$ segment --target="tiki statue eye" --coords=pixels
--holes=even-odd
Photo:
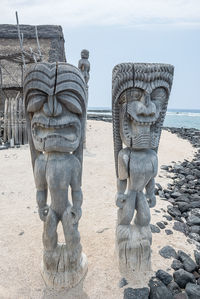
[[[151,94],[151,99],[154,100],[162,101],[166,99],[167,99],[167,93],[165,89],[161,87],[154,89],[152,93]]]
[[[60,92],[60,93],[56,95],[56,97],[58,100],[60,102],[70,111],[77,114],[82,114],[82,108],[77,97],[73,93],[69,92]]]
[[[142,95],[143,91],[142,90],[138,88],[134,88],[131,93],[131,100],[134,101],[139,101]]]
[[[28,102],[27,109],[28,112],[32,112],[33,113],[40,110],[42,107],[44,103],[47,99],[47,95],[45,93],[35,90],[37,91],[33,91],[28,94],[27,99]]]

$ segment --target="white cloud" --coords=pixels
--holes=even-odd
[[[1,0],[1,23],[15,23],[15,17],[14,13],[16,9],[18,11],[20,19],[20,23],[33,24],[58,24],[69,27],[91,25],[96,25],[100,26],[107,25],[137,26],[146,26],[158,24],[163,25],[191,27],[200,27],[200,0],[56,0],[5,0]]]

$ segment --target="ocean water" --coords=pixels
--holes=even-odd
[[[164,126],[172,127],[176,127],[193,128],[200,129],[200,110],[194,110],[176,109],[168,109],[165,119],[164,124]]]
[[[179,109],[168,109],[165,119],[164,124],[164,126],[169,127],[178,127],[178,128],[182,127],[187,128],[193,128],[200,129],[200,110],[196,110],[192,109],[193,110]],[[88,111],[93,114],[101,114],[109,116],[110,115],[111,117],[111,108],[107,107],[90,107],[89,106]]]

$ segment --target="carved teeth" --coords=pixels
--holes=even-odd
[[[33,129],[37,127],[47,128],[47,129],[51,128],[54,129],[58,129],[65,128],[73,126],[73,124],[71,123],[65,124],[55,125],[51,124],[53,125],[49,124],[37,123],[35,122],[32,126]]]

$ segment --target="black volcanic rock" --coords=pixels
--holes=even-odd
[[[192,283],[188,283],[186,286],[185,290],[189,298],[190,299],[199,299],[200,297],[200,286]]]
[[[175,223],[174,221],[173,229],[180,232],[185,233],[183,234],[187,235],[188,231],[187,225],[184,223],[177,221]]]
[[[156,223],[159,228],[164,229],[165,228],[165,224],[161,222],[158,222]]]
[[[187,224],[191,226],[194,225],[200,225],[200,217],[196,216],[193,214],[192,214],[188,217],[187,222]]]
[[[173,274],[174,280],[180,287],[181,288],[185,288],[186,284],[190,282],[193,283],[195,283],[195,278],[193,274],[188,272],[183,269],[180,269],[176,271]]]
[[[165,284],[158,279],[156,278],[151,278],[150,282],[149,280],[149,284],[150,290],[149,299],[173,299],[173,297],[172,293],[165,285]]]
[[[158,270],[156,273],[156,277],[160,280],[166,285],[168,285],[173,279],[172,275],[171,275],[165,271],[163,270]]]
[[[170,215],[174,217],[181,217],[181,213],[179,209],[170,205],[168,207],[167,205],[167,210]]]
[[[183,269],[183,264],[181,263],[182,262],[176,259],[174,259],[172,263],[171,267],[175,270]]]
[[[154,233],[160,233],[160,230],[156,225],[150,224],[151,232]]]
[[[197,264],[193,261],[191,257],[181,250],[179,250],[178,253],[178,258],[183,264],[184,269],[189,272],[193,272],[197,267]]]
[[[173,231],[169,229],[165,229],[165,233],[168,235],[174,234],[173,233]]]
[[[194,254],[195,260],[197,265],[200,266],[200,252],[196,250],[194,250]]]
[[[176,252],[173,247],[169,246],[167,246],[163,247],[160,251],[159,249],[159,253],[162,257],[166,258],[170,258],[172,257],[177,258],[177,256]]]
[[[177,294],[181,292],[181,289],[176,282],[172,281],[167,285],[167,288],[171,291],[173,295]]]
[[[189,299],[188,295],[186,294],[188,293],[182,292],[174,295],[174,299]]]
[[[126,288],[124,291],[124,299],[148,299],[149,297],[149,289],[147,288],[139,288],[135,289],[131,288]]]

